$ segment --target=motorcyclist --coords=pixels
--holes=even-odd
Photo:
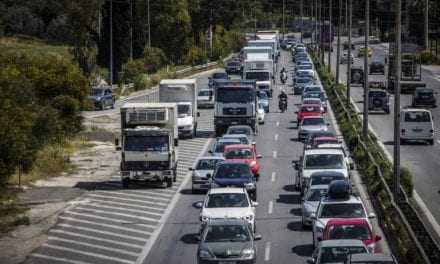
[[[287,73],[285,68],[283,67],[281,71],[280,72],[280,79],[283,84],[284,84],[287,79]]]
[[[278,97],[279,101],[279,107],[282,112],[284,112],[287,108],[287,95],[285,91],[283,90],[281,90],[281,92]]]

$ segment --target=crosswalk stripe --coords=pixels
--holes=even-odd
[[[97,230],[97,229],[80,226],[77,226],[65,223],[59,223],[57,226],[69,228],[74,229],[91,232],[106,235],[113,236],[136,241],[144,243],[146,242],[146,239],[142,238],[135,237],[131,236],[128,236],[120,234],[115,234],[117,233],[101,230]]]
[[[151,218],[142,216],[132,215],[134,214],[129,214],[114,212],[99,209],[84,207],[86,206],[78,206],[74,208],[69,210],[70,213],[73,210],[83,210],[93,212],[102,213],[110,215],[121,216],[129,218],[133,218],[142,220],[154,222],[158,222],[158,219]]]
[[[153,205],[166,207],[167,205],[167,203],[157,202],[151,202],[143,200],[139,200],[126,198],[112,196],[102,195],[90,193],[91,194],[87,194],[87,196],[104,198],[113,199],[119,200],[126,201],[136,202],[144,204],[149,204]]]

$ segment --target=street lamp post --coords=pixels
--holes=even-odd
[[[329,33],[328,46],[328,50],[329,48],[328,55],[328,71],[331,72],[331,66],[332,44],[333,44],[332,39],[333,35],[332,28],[332,0],[329,0],[329,30],[328,35]]]
[[[370,5],[369,0],[365,0],[365,33],[364,54],[363,52],[364,58],[364,92],[363,119],[363,135],[364,139],[367,139],[368,135],[368,115],[369,99],[368,95],[369,89],[369,83],[368,78],[369,74],[368,65],[368,58],[369,40],[370,18]]]
[[[109,35],[110,41],[110,48],[109,46],[110,57],[109,55],[110,63],[109,61],[110,67],[109,65],[110,71],[109,75],[110,81],[109,79],[111,87],[113,84],[113,16],[113,2],[114,1],[110,0],[110,17],[109,15],[110,31]]]
[[[151,48],[151,32],[150,15],[150,0],[147,0],[147,17],[148,33],[148,48]]]
[[[337,37],[337,48],[336,57],[337,55],[336,62],[336,82],[337,86],[339,84],[340,72],[340,40],[342,21],[342,0],[339,0],[338,11],[339,9],[338,18]]]
[[[301,19],[300,17],[301,25],[300,23],[301,28],[300,33],[300,40],[302,44],[303,40],[303,0],[300,0],[300,15]]]
[[[395,0],[396,8],[396,16],[395,21],[396,25],[395,42],[395,52],[394,56],[395,70],[394,76],[395,82],[395,87],[394,93],[395,97],[394,104],[394,159],[393,163],[394,167],[393,172],[393,193],[395,201],[399,200],[400,176],[400,96],[401,84],[400,80],[401,72],[401,33],[402,35],[401,22],[402,16],[401,7],[402,5],[401,0]]]
[[[351,65],[352,67],[351,61],[352,41],[352,0],[348,0],[348,48],[347,73],[346,101],[347,107],[350,105],[351,91],[350,92],[351,86]]]
[[[425,33],[424,40],[424,45],[426,50],[430,49],[429,48],[429,0],[425,0],[425,4],[424,19],[425,17],[424,26],[424,35]]]

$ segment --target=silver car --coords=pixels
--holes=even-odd
[[[322,196],[326,194],[328,189],[328,185],[314,185],[309,188],[304,197],[302,203],[302,225],[305,226],[311,226],[314,220],[309,217],[313,214],[315,214]]]
[[[218,157],[208,156],[206,157],[199,157],[194,168],[189,168],[190,171],[192,171],[192,192],[194,193],[197,191],[208,190],[210,185],[210,177],[207,175],[212,175],[214,171],[216,164],[225,160],[223,157]]]
[[[224,149],[226,145],[241,144],[240,140],[238,139],[229,138],[229,139],[218,138],[216,142],[214,144],[212,150],[209,151],[210,154],[217,157],[223,157]]]
[[[299,126],[298,138],[301,141],[307,138],[307,137],[310,132],[321,131],[328,131],[328,128],[329,124],[325,122],[325,119],[321,116],[305,116]]]

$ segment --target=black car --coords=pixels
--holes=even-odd
[[[217,80],[222,80],[229,79],[229,77],[227,73],[225,72],[214,72],[211,77],[208,77],[208,86],[211,88],[213,88],[214,82]]]
[[[199,238],[200,241],[197,252],[197,264],[224,263],[256,264],[257,248],[254,240],[261,240],[261,235],[253,233],[249,224],[246,220],[240,219],[220,219],[210,221],[203,225],[201,234]]]
[[[235,61],[230,61],[226,63],[226,67],[225,68],[226,72],[228,75],[233,74],[241,75],[242,71],[242,66],[240,62],[241,61],[237,61],[233,60]]]
[[[375,111],[380,110],[378,111],[383,111],[387,114],[391,113],[390,112],[389,99],[389,95],[385,90],[377,89],[370,89],[368,93],[369,102],[368,109],[370,111]]]
[[[362,67],[357,67],[353,66],[351,69],[351,84],[363,85],[364,83],[364,71]]]
[[[385,66],[383,62],[378,61],[374,61],[370,64],[369,69],[369,74],[376,74],[378,73],[384,75],[385,73]]]
[[[435,96],[436,92],[431,88],[418,87],[420,88],[416,88],[413,95],[412,104],[413,107],[422,106],[427,106],[436,107],[436,100]]]
[[[343,44],[343,48],[344,50],[348,50],[349,46],[349,43],[348,42],[344,42]],[[352,50],[355,50],[355,45],[353,43],[351,44]]]

